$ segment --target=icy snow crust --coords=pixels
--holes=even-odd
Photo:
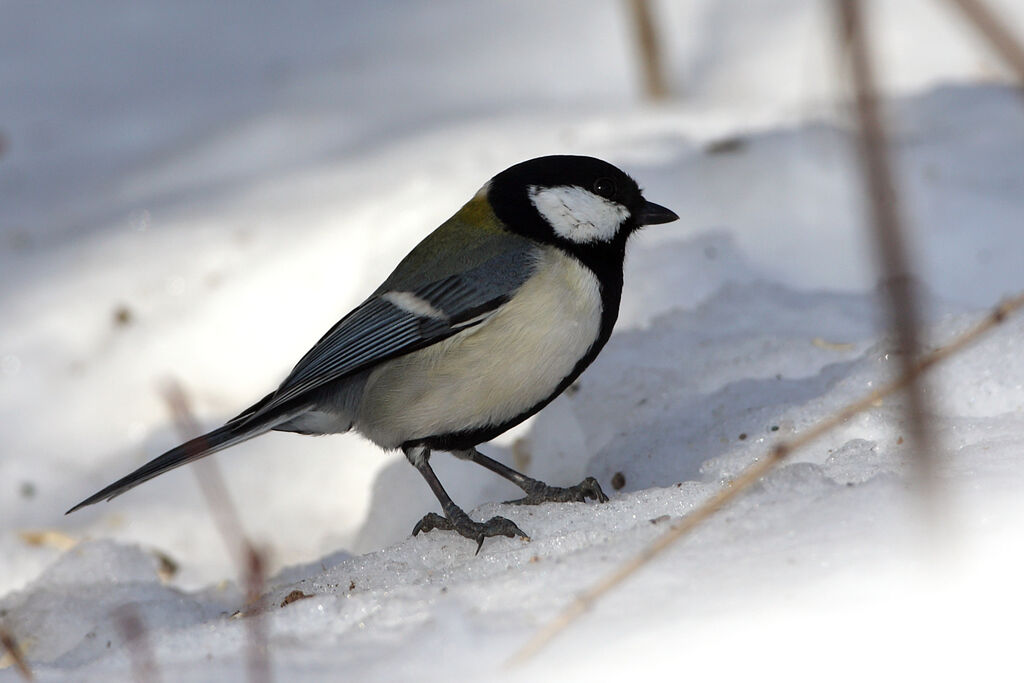
[[[129,679],[132,653],[118,621],[131,612],[144,623],[150,656],[165,680],[246,680],[247,608],[263,614],[273,672],[280,680],[600,680],[639,676],[829,680],[890,678],[995,680],[1017,669],[1023,542],[1024,316],[1018,316],[927,378],[940,454],[939,520],[922,523],[899,398],[885,401],[804,450],[616,591],[524,668],[502,669],[502,662],[573,597],[633,555],[782,438],[797,434],[895,375],[846,130],[827,71],[827,15],[817,2],[781,1],[666,3],[661,19],[688,29],[668,46],[687,99],[655,109],[634,104],[629,44],[617,3],[290,3],[287,9],[106,1],[60,8],[15,2],[0,28],[0,187],[0,423],[0,624],[17,636],[39,681]],[[517,507],[496,503],[518,495],[503,479],[439,453],[432,460],[448,490],[475,517],[510,516],[533,540],[488,539],[482,550],[448,533],[409,536],[412,525],[437,503],[412,467],[354,437],[267,436],[216,456],[248,531],[270,553],[271,577],[258,605],[248,607],[188,467],[67,518],[63,509],[177,442],[156,388],[167,375],[182,381],[204,426],[213,427],[275,385],[312,341],[371,290],[406,251],[497,171],[523,158],[553,152],[592,154],[618,163],[640,180],[648,197],[679,212],[680,222],[646,229],[631,245],[620,324],[604,352],[573,388],[528,424],[483,449],[553,484],[595,475],[612,498],[609,503]],[[932,347],[971,327],[1002,295],[1024,288],[1024,109],[1014,91],[990,81],[999,68],[936,3],[906,0],[879,8],[893,133]],[[1023,7],[1005,1],[997,5],[1024,34]],[[0,660],[0,682],[19,679],[8,660]],[[501,38],[480,34],[479,25],[502,25]]]

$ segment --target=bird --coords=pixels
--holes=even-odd
[[[610,337],[620,309],[626,241],[643,226],[677,221],[675,212],[645,199],[636,181],[614,165],[590,156],[550,155],[519,162],[494,176],[456,213],[421,241],[370,296],[333,326],[299,361],[276,389],[220,427],[165,452],[71,508],[66,514],[118,495],[165,472],[271,431],[318,435],[355,431],[386,451],[400,449],[437,497],[443,514],[429,512],[414,526],[413,535],[438,530],[451,531],[477,542],[478,553],[485,539],[497,536],[529,538],[513,521],[499,516],[476,522],[451,499],[430,465],[431,452],[440,451],[477,464],[512,482],[526,494],[514,503],[608,501],[607,497],[593,476],[572,487],[549,486],[480,453],[477,447],[533,416],[571,385],[598,355]]]

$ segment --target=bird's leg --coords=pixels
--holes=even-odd
[[[495,516],[485,522],[475,522],[460,508],[452,500],[446,492],[429,464],[430,450],[422,446],[403,447],[403,451],[410,462],[422,475],[440,502],[444,516],[429,512],[417,523],[412,532],[414,536],[421,532],[428,532],[435,529],[455,531],[462,536],[476,541],[478,554],[485,538],[494,536],[519,537],[529,540],[528,536],[512,521],[500,516]]]
[[[522,474],[482,454],[474,448],[462,451],[452,452],[455,456],[478,464],[507,479],[518,486],[526,493],[526,497],[506,502],[514,504],[527,504],[532,505],[547,502],[583,502],[590,498],[602,503],[609,500],[594,477],[588,477],[575,486],[564,488],[551,486]]]

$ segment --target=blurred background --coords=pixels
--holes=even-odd
[[[182,384],[203,427],[212,427],[270,391],[312,342],[371,290],[407,250],[460,206],[493,174],[522,159],[552,152],[603,156],[637,176],[649,198],[673,208],[683,220],[645,233],[631,254],[620,329],[642,329],[668,310],[692,310],[727,285],[762,280],[804,291],[870,293],[879,277],[866,233],[832,4],[821,0],[685,0],[647,3],[657,63],[646,62],[636,3],[592,0],[495,2],[439,1],[265,3],[137,0],[45,3],[12,0],[0,6],[0,550],[0,595],[25,584],[70,545],[88,537],[138,542],[180,559],[179,585],[192,588],[232,573],[188,469],[161,477],[115,501],[64,518],[65,508],[178,442],[159,388],[170,377]],[[942,313],[979,310],[1020,286],[1024,235],[1024,112],[1010,72],[950,2],[934,0],[867,3],[881,88],[886,96],[917,273],[930,295],[928,310]],[[367,552],[406,537],[416,519],[433,505],[429,492],[403,462],[351,436],[317,439],[272,434],[217,457],[248,530],[272,551],[273,567],[315,560],[331,552]],[[509,497],[497,484],[446,459],[437,466],[464,506]],[[990,0],[1008,28],[1024,36],[1024,3]],[[531,469],[536,476],[572,475],[589,464],[584,454]],[[493,452],[511,460],[529,425],[501,439]],[[699,460],[680,471],[697,477]]]

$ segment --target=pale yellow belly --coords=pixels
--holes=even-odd
[[[411,440],[504,423],[547,398],[587,352],[599,333],[602,307],[598,282],[592,272],[555,248],[544,251],[535,275],[523,285],[515,297],[480,325],[465,330],[438,344],[385,363],[371,373],[363,393],[354,428],[382,447],[392,448]]]

